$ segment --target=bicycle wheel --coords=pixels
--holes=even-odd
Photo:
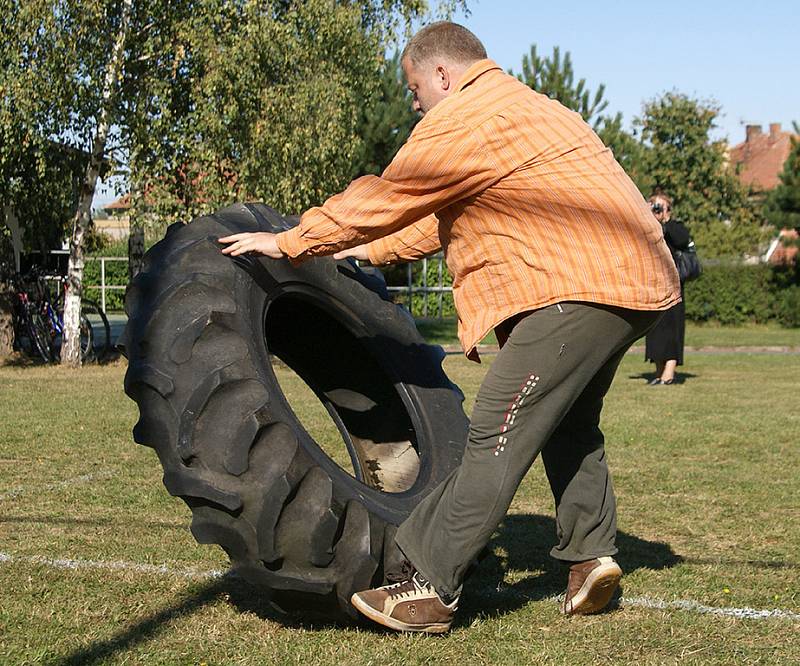
[[[42,314],[30,303],[25,309],[26,329],[31,349],[27,350],[30,355],[37,355],[41,357],[45,363],[51,363],[53,360],[53,349],[51,341],[50,328]]]
[[[103,359],[110,350],[111,340],[110,324],[105,314],[99,306],[93,301],[82,300],[81,305],[81,347],[84,361],[88,358],[93,358],[99,361]],[[91,333],[92,337],[90,345],[84,348],[84,340],[83,336],[84,320],[91,329]]]
[[[82,300],[80,315],[80,334],[81,356],[82,363],[92,360],[102,360],[110,349],[110,325],[106,316],[95,302]],[[63,309],[59,308],[58,313],[59,320],[63,322]]]

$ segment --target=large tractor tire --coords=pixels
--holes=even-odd
[[[154,448],[164,469],[164,483],[169,493],[182,498],[192,510],[192,533],[200,543],[221,545],[238,574],[268,590],[279,605],[296,609],[332,607],[354,614],[348,599],[354,591],[382,582],[397,564],[399,553],[393,543],[394,530],[418,502],[459,464],[466,438],[467,423],[460,393],[441,370],[442,350],[424,343],[407,312],[380,296],[371,277],[351,263],[316,258],[294,268],[288,261],[246,256],[232,259],[221,253],[217,238],[238,231],[285,231],[292,223],[263,204],[234,205],[185,225],[177,224],[147,253],[126,297],[127,326],[119,344],[129,361],[124,390],[139,406],[140,418],[134,428],[134,441]],[[298,418],[276,376],[287,366],[299,376],[325,408],[347,450],[349,464],[334,461]]]

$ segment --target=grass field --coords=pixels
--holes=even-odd
[[[564,571],[547,557],[554,540],[552,503],[540,463],[534,465],[491,544],[494,552],[469,582],[454,631],[443,637],[396,635],[359,626],[283,620],[241,581],[209,574],[226,568],[226,557],[217,547],[196,545],[188,530],[189,510],[163,490],[160,467],[153,451],[133,444],[130,433],[137,409],[122,393],[123,363],[86,368],[79,374],[48,367],[0,366],[0,664],[630,664],[800,664],[800,511],[798,462],[800,354],[689,353],[676,387],[645,387],[650,368],[637,353],[626,356],[607,400],[603,426],[619,504],[619,560],[626,573],[621,604],[603,615],[568,619],[559,615],[555,598],[565,585]],[[454,354],[445,358],[445,371],[464,390],[468,412],[491,356],[480,367]]]

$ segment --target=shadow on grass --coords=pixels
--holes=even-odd
[[[111,661],[114,655],[121,653],[157,636],[164,628],[186,616],[190,615],[208,604],[212,603],[225,593],[229,585],[228,578],[222,578],[203,585],[198,588],[194,585],[191,592],[186,593],[159,611],[139,620],[106,640],[98,641],[86,647],[82,647],[63,657],[55,659],[51,663],[60,666],[87,666]]]
[[[651,371],[652,372],[644,372],[636,374],[632,374],[627,376],[628,379],[640,379],[645,381],[644,386],[651,380],[657,377],[656,373]],[[696,378],[698,375],[692,373],[682,372],[675,372],[674,384],[684,384],[687,380]]]
[[[502,616],[526,605],[561,593],[566,583],[567,567],[549,557],[549,550],[555,539],[555,522],[553,518],[536,515],[512,515],[506,517],[489,546],[492,553],[484,559],[466,583],[460,611],[456,618],[456,626],[468,626],[476,616]],[[297,594],[288,595],[296,604],[308,608],[302,612],[284,613],[277,609],[267,593],[235,575],[228,575],[201,585],[191,585],[186,592],[160,610],[140,619],[113,636],[77,650],[52,662],[60,666],[88,666],[112,661],[114,657],[154,638],[171,625],[208,605],[220,602],[231,604],[240,612],[253,614],[264,620],[277,623],[286,628],[296,628],[308,631],[357,626],[378,633],[388,633],[381,627],[367,621],[358,622],[333,613],[335,602],[333,598],[308,597],[304,600]],[[648,541],[619,531],[617,541],[620,552],[616,557],[625,572],[629,573],[639,568],[658,569],[670,567],[682,561],[667,544]],[[510,585],[503,582],[508,570],[523,572],[524,578]]]
[[[548,553],[555,542],[556,527],[554,518],[538,515],[508,515],[488,547],[492,554],[485,558],[465,585],[465,590],[456,623],[461,626],[470,624],[477,615],[496,616],[511,612],[531,602],[553,597],[562,593],[566,587],[568,569],[566,565],[553,559]],[[674,553],[668,544],[645,540],[621,531],[616,535],[619,552],[615,557],[626,574],[639,569],[665,569],[682,562],[682,558]],[[509,584],[504,582],[507,571],[530,572],[516,582]]]
[[[289,628],[320,629],[330,626],[345,626],[345,622],[321,618],[317,621],[307,618],[301,622],[280,613],[273,608],[266,594],[260,594],[258,590],[237,576],[229,574],[200,585],[192,585],[182,594],[156,612],[140,619],[107,639],[95,642],[49,662],[55,666],[88,666],[116,661],[115,656],[134,650],[136,646],[154,639],[164,630],[208,605],[220,602],[233,604],[239,611],[253,613],[262,619],[275,622]]]
[[[40,357],[30,356],[18,351],[16,351],[0,360],[0,367],[21,368],[43,367],[50,366],[59,366],[61,361],[57,358],[49,363],[45,363]],[[88,360],[84,365],[89,366],[97,365],[102,366],[114,365],[124,359],[118,349],[110,349],[101,358]]]

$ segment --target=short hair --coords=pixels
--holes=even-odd
[[[651,195],[648,200],[649,203],[654,203],[657,198],[659,198],[665,201],[667,205],[667,210],[671,212],[673,202],[672,198],[661,190],[662,189],[657,188]]]
[[[447,21],[439,21],[426,26],[420,30],[409,40],[402,53],[401,60],[407,58],[415,65],[428,61],[436,57],[443,57],[460,64],[468,64],[488,57],[484,46],[474,34],[461,25]]]

